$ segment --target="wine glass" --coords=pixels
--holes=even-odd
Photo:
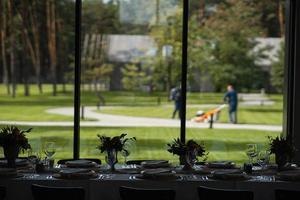
[[[267,151],[260,151],[258,155],[257,161],[260,166],[261,166],[262,170],[264,170],[269,163],[270,155],[271,154]]]
[[[127,163],[127,158],[130,154],[130,152],[127,148],[126,150],[122,150],[121,153],[124,158],[124,162],[126,166]]]
[[[256,157],[257,157],[258,154],[257,149],[257,145],[255,144],[247,144],[247,146],[246,153],[249,159],[249,163],[253,164],[251,163],[253,163],[253,159]]]
[[[46,143],[45,144],[44,152],[45,154],[47,159],[51,159],[55,153],[56,151],[55,147],[55,143],[53,142],[48,142]]]
[[[121,153],[124,158],[125,165],[126,165],[128,156],[131,154],[132,149],[133,149],[135,144],[134,141],[127,141],[124,146],[124,148],[121,152]]]
[[[28,157],[27,158],[29,162],[30,166],[32,170],[30,176],[29,174],[29,178],[34,178],[38,176],[39,176],[36,172],[36,165],[38,162],[40,158],[40,157],[39,153],[34,151],[31,149],[30,148],[27,152]]]

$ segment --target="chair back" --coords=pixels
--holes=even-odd
[[[120,187],[120,195],[122,200],[174,200],[175,198],[175,191],[170,189],[139,189],[137,188],[123,187],[124,186]]]
[[[6,188],[1,186],[0,187],[0,200],[4,200],[6,195]]]
[[[101,165],[101,160],[100,159],[90,158],[83,158],[79,160],[86,160],[94,162],[100,165]],[[58,161],[57,164],[64,164],[68,161],[72,161],[76,159],[62,159]]]
[[[202,187],[198,187],[198,192],[199,200],[218,200],[222,199],[239,200],[253,200],[253,192],[249,191],[241,190],[232,190],[211,188],[200,186]]]
[[[84,200],[85,198],[85,192],[83,188],[81,187],[54,187],[44,186],[33,184],[32,187],[32,192],[34,199],[35,200],[64,200],[68,199],[73,200]]]
[[[280,189],[276,189],[275,192],[275,200],[288,200],[297,199],[300,195],[300,190],[296,191],[298,190],[288,190]]]

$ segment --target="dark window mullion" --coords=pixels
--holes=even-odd
[[[81,16],[82,0],[76,0],[75,9],[75,62],[75,69],[74,90],[74,121],[73,152],[73,158],[75,159],[79,159],[80,155],[80,97],[81,67]]]
[[[186,101],[187,83],[187,78],[188,58],[188,32],[189,12],[189,0],[183,0],[183,18],[182,37],[182,60],[181,79],[181,84],[182,102],[180,114],[181,116],[181,127],[180,138],[182,142],[185,142],[186,138]]]

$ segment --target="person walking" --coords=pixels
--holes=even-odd
[[[174,110],[172,116],[173,120],[175,118],[177,111],[178,113],[179,120],[181,117],[181,100],[182,102],[181,93],[181,89],[179,88],[172,88],[170,92],[170,99],[174,101]]]
[[[228,85],[227,87],[227,91],[224,96],[224,102],[229,104],[229,119],[230,123],[236,124],[237,122],[237,111],[238,101],[238,97],[237,93],[232,85]]]

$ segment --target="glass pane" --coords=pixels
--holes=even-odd
[[[0,28],[1,32],[0,43],[1,50],[0,57],[0,119],[1,127],[14,124],[23,129],[34,128],[28,135],[30,144],[32,145],[34,151],[42,152],[42,156],[45,158],[44,149],[46,142],[53,142],[56,149],[54,159],[59,159],[67,157],[72,157],[73,107],[73,85],[74,63],[74,38],[75,12],[74,1],[70,0],[62,0],[58,1],[50,0],[15,1],[9,0],[2,0],[0,4]]]
[[[268,148],[268,136],[274,137],[280,134],[282,129],[283,94],[282,96],[283,80],[284,52],[284,5],[274,1],[258,2],[233,0],[229,1],[219,1],[191,0],[189,39],[189,60],[187,106],[187,138],[203,142],[209,152],[208,161],[223,160],[229,160],[241,164],[248,161],[246,150],[247,144],[257,144],[258,151],[262,151]]]
[[[99,143],[97,135],[115,136],[125,132],[130,137],[136,137],[137,141],[132,149],[128,159],[169,159],[177,162],[178,158],[167,152],[167,143],[173,139],[179,137],[179,130],[180,122],[178,118],[178,112],[172,117],[174,102],[170,100],[169,92],[173,86],[180,86],[181,68],[181,43],[182,21],[182,2],[177,0],[125,0],[115,1],[85,0],[83,4],[83,20],[82,79],[81,89],[82,93],[83,118],[81,122],[81,157],[93,157],[100,158],[104,161],[104,155],[96,148]],[[124,158],[119,155],[119,162],[123,162]]]

